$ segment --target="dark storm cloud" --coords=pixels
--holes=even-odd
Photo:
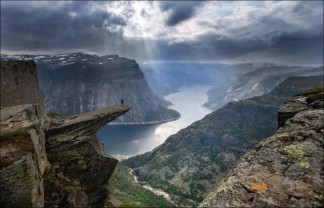
[[[117,16],[106,11],[107,4],[116,3],[113,8],[118,8],[119,4],[115,2],[59,2],[21,2],[1,2],[1,49],[15,51],[23,50],[44,51],[84,50],[102,54],[120,53],[119,55],[139,60],[155,59],[162,60],[204,60],[217,61],[223,59],[237,59],[241,57],[259,57],[259,59],[271,57],[292,62],[310,62],[323,63],[323,2],[298,2],[294,1],[276,2],[270,2],[259,4],[254,7],[252,1],[244,2],[250,5],[245,6],[236,2],[223,2],[208,10],[213,2],[185,2],[181,1],[169,2],[144,2],[148,4],[139,11],[135,11],[136,7],[130,2],[119,2],[122,7]],[[164,27],[152,20],[152,11],[157,11],[154,15],[168,15]],[[147,36],[141,37],[141,26],[135,17],[137,12],[145,20]],[[192,35],[182,30],[182,27],[191,27],[197,27],[198,32],[194,31]],[[198,12],[208,12],[212,15],[216,6],[219,10],[218,16],[202,14]],[[188,19],[192,19],[194,23],[186,25]],[[155,33],[149,32],[154,29],[161,30]],[[122,34],[125,27],[127,38]],[[159,8],[153,8],[156,4]]]
[[[175,41],[168,45],[165,55],[170,54],[177,54],[172,57],[191,60],[192,58],[209,60],[232,59],[242,56],[251,55],[248,57],[259,56],[258,59],[273,57],[277,57],[278,60],[290,59],[290,61],[303,62],[312,62],[323,63],[323,11],[315,14],[314,9],[320,8],[323,4],[319,2],[312,2],[309,4],[304,2],[300,2],[288,9],[280,6],[273,10],[264,12],[260,15],[255,15],[257,10],[248,10],[242,13],[238,13],[233,19],[220,18],[212,24],[207,22],[199,22],[207,27],[225,31],[224,33],[208,32],[204,33],[192,40]],[[245,20],[243,26],[238,23],[241,18]],[[234,23],[235,27],[229,27],[229,25],[233,26]]]
[[[162,11],[170,11],[170,15],[166,22],[167,27],[168,26],[174,26],[180,23],[193,17],[198,7],[201,6],[203,2],[189,1],[190,2],[178,1],[172,1],[170,2],[162,2],[160,3],[160,7]]]
[[[95,3],[89,2],[34,2],[30,3],[24,2],[1,2],[1,46],[6,49],[47,49],[67,48],[71,49],[76,48],[78,49],[86,47],[91,49],[95,48],[102,47],[107,43],[115,43],[118,39],[122,38],[122,27],[126,25],[125,20],[119,17],[113,15],[104,10],[103,4],[99,2]]]
[[[307,33],[295,32],[288,32],[278,31],[272,33],[261,36],[249,36],[242,38],[237,37],[233,38],[224,37],[220,35],[210,34],[203,35],[203,36],[193,43],[188,43],[191,44],[198,45],[202,51],[209,51],[209,54],[213,54],[220,58],[234,58],[246,54],[254,53],[256,54],[264,52],[274,52],[278,57],[296,53],[301,52],[302,53],[309,50],[317,51],[318,55],[312,54],[306,54],[305,52],[305,57],[309,56],[310,59],[313,55],[318,58],[322,55],[321,49],[323,44],[323,36],[320,34]]]
[[[147,46],[143,40],[137,40],[129,41],[122,50],[125,56],[141,60],[149,58],[149,59],[164,60],[181,60],[194,61],[205,60],[216,61],[226,59],[234,59],[241,56],[245,57],[246,55],[250,54],[245,61],[266,60],[272,60],[290,64],[305,64],[322,63],[323,58],[323,35],[320,34],[292,32],[291,33],[280,31],[278,31],[274,34],[267,34],[266,37],[261,36],[257,37],[250,36],[242,38],[231,38],[211,33],[205,34],[200,36],[196,39],[191,41],[177,41],[169,43],[164,40],[152,41],[152,51],[145,51],[141,50]]]
[[[268,34],[273,38],[267,37],[266,42],[264,37],[232,38],[210,33],[202,35],[194,41],[188,41],[176,42],[168,45],[161,42],[157,48],[159,48],[158,55],[161,59],[172,60],[212,60],[233,59],[250,54],[251,62],[254,58],[259,60],[276,57],[274,60],[284,62],[285,60],[291,63],[298,63],[302,64],[311,63],[323,63],[323,35],[319,34],[315,35],[311,33],[292,33],[278,32],[278,34]]]

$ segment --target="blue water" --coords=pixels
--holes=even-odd
[[[207,92],[212,86],[186,86],[179,88],[179,92],[178,92],[164,96],[165,99],[173,103],[174,104],[168,108],[176,110],[181,114],[181,118],[175,121],[159,124],[135,125],[114,125],[108,124],[97,133],[97,137],[104,143],[105,151],[109,154],[119,159],[121,159],[140,154],[150,151],[161,144],[171,135],[188,126],[211,112],[211,110],[202,106],[207,100]]]

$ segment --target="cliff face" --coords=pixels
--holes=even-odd
[[[44,204],[44,193],[43,178],[45,170],[48,166],[48,162],[45,147],[45,135],[43,126],[44,118],[41,113],[37,110],[37,106],[33,104],[27,104],[10,107],[1,108],[1,135],[0,139],[1,143],[0,150],[0,164],[1,168],[0,172],[1,180],[0,186],[1,198],[0,202],[2,207],[42,207]]]
[[[25,104],[37,103],[40,108],[39,110],[44,111],[44,104],[43,99],[39,93],[39,89],[35,64],[35,62],[31,61],[16,61],[12,62],[1,62],[1,107],[7,107]]]
[[[102,108],[120,104],[122,98],[126,104],[133,108],[124,115],[117,119],[114,123],[135,123],[158,122],[177,119],[180,115],[175,111],[167,108],[170,103],[164,100],[152,91],[149,87],[142,72],[139,67],[136,61],[114,55],[104,56],[103,57],[81,53],[73,53],[69,54],[65,54],[49,56],[23,56],[15,57],[23,60],[34,59],[36,62],[40,89],[44,97],[46,110],[47,112],[56,113],[65,116],[77,115],[97,110]],[[10,58],[2,56],[3,61]]]
[[[236,165],[200,205],[200,207],[246,207],[250,206],[259,207],[269,206],[288,207],[318,207],[323,206],[324,193],[322,187],[324,181],[323,162],[324,104],[324,90],[322,86],[307,91],[294,97],[283,105],[278,112],[279,128],[277,132],[272,136],[259,143],[255,148],[243,156]]]
[[[40,207],[44,205],[44,195],[43,176],[48,163],[45,147],[45,138],[44,125],[45,119],[43,102],[38,89],[37,75],[34,61],[30,61],[26,62],[21,61],[17,62],[1,62],[1,132],[0,161],[1,171],[0,169],[1,181],[0,187],[1,193],[1,205],[5,207]]]
[[[236,163],[241,156],[260,141],[270,136],[276,131],[277,125],[277,111],[280,105],[289,98],[294,95],[301,92],[310,87],[323,83],[323,79],[320,75],[313,77],[292,77],[287,79],[278,86],[270,93],[260,96],[248,99],[230,103],[208,115],[204,118],[194,123],[188,127],[169,137],[163,144],[152,151],[138,156],[133,157],[123,162],[127,166],[133,168],[136,175],[140,181],[146,181],[152,186],[162,189],[171,195],[173,200],[179,205],[198,205],[207,195],[212,190],[213,185],[221,181],[230,167]]]
[[[102,145],[96,140],[95,133],[102,126],[128,111],[130,107],[124,106],[116,106],[79,116],[67,118],[49,117],[44,114],[41,98],[38,88],[35,64],[30,62],[1,62],[1,83],[10,83],[10,85],[1,85],[1,96],[5,96],[5,101],[1,105],[1,149],[0,162],[1,168],[0,172],[1,178],[1,198],[0,202],[3,207],[25,207],[66,206],[72,207],[103,206],[106,202],[108,196],[107,183],[115,167],[117,160],[105,154]]]

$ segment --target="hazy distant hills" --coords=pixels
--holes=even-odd
[[[214,185],[218,183],[224,176],[229,167],[233,165],[240,156],[256,144],[261,140],[273,134],[277,128],[277,110],[280,105],[291,96],[301,92],[310,87],[323,83],[323,76],[314,76],[310,77],[290,77],[276,87],[270,93],[248,99],[230,103],[208,115],[204,118],[194,123],[188,127],[169,137],[163,144],[152,151],[129,159],[122,163],[134,169],[134,173],[137,175],[139,180],[148,182],[152,186],[163,190],[172,195],[172,200],[179,205],[196,205],[204,199]]]
[[[144,64],[140,64],[140,67],[143,72],[146,79],[150,87],[157,93],[163,96],[177,91],[179,87],[187,85],[209,85],[217,87],[221,87],[227,84],[234,75],[242,75],[258,68],[268,66],[272,66],[275,64],[265,63],[252,63],[240,64],[228,65],[216,63],[183,62],[149,62]]]
[[[81,53],[73,53],[68,54],[39,56],[26,55],[20,56],[8,56],[2,55],[1,60],[7,60],[18,59],[22,60],[31,59],[36,62],[39,82],[45,101],[45,105],[47,112],[54,112],[65,116],[86,113],[105,107],[120,104],[121,99],[124,99],[124,103],[132,108],[127,114],[118,119],[115,123],[136,123],[157,122],[177,119],[180,115],[175,111],[166,108],[170,103],[164,100],[152,91],[149,87],[136,61],[114,55],[102,56],[92,55]]]
[[[269,67],[262,67],[247,73],[241,76],[237,76],[225,85],[215,87],[208,92],[209,100],[205,105],[207,107],[215,110],[230,102],[244,99],[264,94],[269,92],[276,86],[288,77],[295,76],[304,76],[323,75],[323,67],[312,68],[308,67],[292,66],[271,66]]]

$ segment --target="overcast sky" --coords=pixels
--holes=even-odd
[[[171,2],[161,1],[148,2],[144,1],[134,2],[118,2],[110,1],[106,2],[64,1],[39,2],[35,1],[5,2],[1,1],[1,53],[13,54],[26,53],[34,54],[74,52],[80,51],[101,54],[117,54],[139,60],[182,60],[243,62],[258,61],[279,62],[301,64],[323,64],[323,1],[283,1],[279,2],[259,1],[175,1]]]

